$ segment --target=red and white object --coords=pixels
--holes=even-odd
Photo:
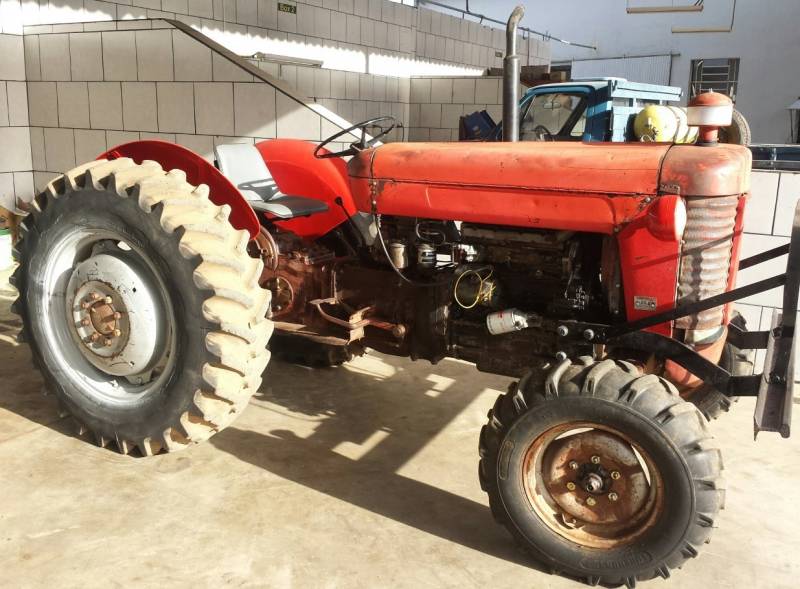
[[[723,94],[710,91],[696,95],[689,103],[687,111],[688,125],[700,127],[698,144],[715,144],[718,140],[718,131],[720,127],[731,126],[733,113],[733,102],[729,97]]]

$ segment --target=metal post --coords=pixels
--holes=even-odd
[[[519,141],[519,117],[518,96],[520,73],[520,61],[517,52],[517,27],[524,14],[524,7],[518,5],[513,11],[507,23],[506,36],[506,54],[504,60],[503,93],[503,140],[509,142]]]

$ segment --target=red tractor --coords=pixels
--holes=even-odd
[[[340,363],[368,348],[436,363],[447,356],[474,362],[476,369],[520,378],[494,405],[480,434],[479,476],[495,517],[532,555],[555,571],[593,583],[622,584],[669,574],[698,552],[709,537],[723,502],[721,455],[706,424],[737,396],[758,396],[754,427],[788,436],[794,368],[792,350],[800,270],[800,217],[796,216],[791,245],[740,261],[743,214],[749,191],[750,152],[743,146],[716,144],[716,129],[730,120],[730,102],[709,93],[693,104],[690,115],[703,129],[699,145],[517,142],[512,132],[505,143],[377,143],[396,123],[387,116],[361,123],[319,144],[283,139],[217,148],[217,168],[181,146],[151,140],[121,145],[52,181],[34,200],[17,247],[20,266],[12,278],[21,295],[15,305],[38,368],[62,405],[101,444],[147,455],[180,449],[213,435],[234,421],[258,388],[271,351],[322,364]],[[784,311],[769,331],[748,332],[733,309],[733,300],[784,285]],[[515,31],[520,12],[510,19],[506,72],[505,129],[517,129]],[[789,253],[787,273],[735,289],[737,270]],[[768,349],[763,375],[749,375],[746,350]],[[325,146],[353,134],[349,148],[331,153]]]

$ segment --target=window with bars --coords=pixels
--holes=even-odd
[[[691,61],[690,98],[702,92],[709,90],[725,94],[735,101],[738,86],[739,58],[717,58],[713,59],[699,59]]]

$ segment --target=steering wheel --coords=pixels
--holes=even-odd
[[[392,116],[379,116],[353,125],[323,140],[315,149],[313,153],[315,158],[322,159],[355,155],[359,152],[372,146],[382,138],[389,134],[394,128],[403,126]],[[344,151],[320,153],[327,145],[336,140],[359,129],[361,130],[361,139],[351,143],[349,148]],[[378,133],[373,135],[371,139],[367,139],[367,128],[372,129],[379,129]],[[385,122],[387,126],[380,124]]]
[[[539,124],[535,126],[532,132],[536,135],[537,141],[553,141],[553,134],[543,125]]]

